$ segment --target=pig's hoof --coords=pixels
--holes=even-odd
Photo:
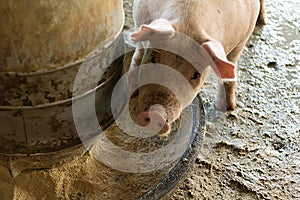
[[[257,20],[257,24],[262,25],[266,25],[267,24],[267,20],[265,16],[265,14],[260,13],[258,19]]]
[[[235,102],[231,102],[227,104],[227,111],[231,111],[235,110],[236,106],[236,103]]]
[[[234,111],[235,110],[235,106],[228,106],[227,109],[227,111]]]
[[[236,107],[236,105],[227,105],[225,108],[222,106],[215,105],[215,110],[226,112],[224,111],[234,111]]]

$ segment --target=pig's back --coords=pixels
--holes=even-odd
[[[186,14],[182,20],[180,27],[183,31],[179,31],[191,36],[200,43],[208,39],[214,39],[220,41],[223,45],[226,52],[229,52],[238,45],[244,43],[248,39],[252,32],[255,26],[258,17],[259,11],[259,0],[233,0],[229,1],[219,0],[213,0],[209,1],[203,0],[198,0],[194,1],[189,1],[189,10]]]
[[[143,24],[149,24],[154,20],[160,18],[168,19],[171,23],[175,24],[177,31],[185,34],[200,42],[204,41],[210,38],[220,41],[224,45],[226,53],[245,40],[247,40],[254,28],[259,12],[259,0],[232,0],[230,1],[218,0],[163,0],[165,1],[158,0],[134,0],[134,15],[136,28]]]

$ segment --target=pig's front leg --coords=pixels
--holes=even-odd
[[[216,104],[217,109],[221,110],[225,109],[230,110],[234,110],[236,106],[235,100],[236,88],[236,81],[223,81],[223,84],[220,86]]]
[[[223,83],[220,87],[218,96],[216,104],[217,109],[223,110],[225,109],[230,110],[234,110],[236,107],[236,96],[237,78],[238,58],[239,58],[242,53],[242,52],[247,41],[247,39],[240,44],[235,47],[227,56],[228,60],[233,63],[235,67],[234,71],[235,77],[233,80],[229,80],[223,79]]]
[[[138,47],[139,48],[136,48],[131,61],[130,68],[128,69],[133,69],[135,67],[140,65],[144,54],[144,49],[143,49],[141,44],[139,42]]]
[[[129,72],[127,74],[129,82],[129,93],[132,94],[131,97],[132,98],[136,97],[139,93],[138,90],[136,90],[138,87],[138,68],[135,68],[139,66],[140,66],[144,55],[144,50],[141,45],[142,44],[138,44],[138,48],[136,48],[134,53],[132,57],[131,63],[129,68]]]

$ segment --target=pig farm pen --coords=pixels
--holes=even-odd
[[[189,115],[189,121],[194,123],[193,129],[188,137],[189,142],[183,156],[164,168],[150,172],[143,172],[143,167],[139,173],[124,172],[112,167],[108,167],[91,156],[81,144],[79,138],[73,135],[63,134],[76,132],[74,125],[70,125],[67,119],[72,118],[70,93],[58,94],[53,91],[70,91],[57,86],[63,82],[67,88],[70,83],[64,76],[74,70],[70,67],[48,73],[46,68],[40,71],[34,67],[43,65],[36,65],[26,73],[19,64],[13,69],[14,73],[4,68],[0,74],[0,134],[1,138],[0,157],[0,200],[39,199],[163,199],[170,200],[207,199],[300,199],[300,47],[300,2],[296,0],[265,0],[268,25],[257,27],[250,39],[239,62],[239,79],[237,100],[238,106],[235,111],[223,113],[215,111],[213,105],[217,91],[216,78],[211,76],[197,98],[189,109],[193,116]],[[157,137],[141,141],[126,135],[114,124],[110,113],[102,110],[109,107],[110,99],[102,99],[111,90],[123,72],[117,70],[124,60],[120,58],[106,70],[97,87],[80,88],[83,92],[79,94],[78,102],[91,96],[104,105],[98,107],[97,116],[102,128],[107,130],[101,135],[127,150],[134,152],[138,149],[143,153],[147,153],[167,145],[180,132],[175,124],[175,130],[168,140],[162,140]],[[122,4],[125,9],[125,30],[133,29],[132,12],[132,0],[118,1],[119,0],[107,1],[106,8],[103,0],[88,0],[91,7],[95,7],[95,3],[100,2],[99,7],[111,12],[112,23],[103,29],[111,30],[104,38],[114,34],[113,42],[99,49],[92,45],[90,51],[96,50],[95,54],[96,62],[103,59],[100,52],[125,51],[119,35],[123,25],[123,17]],[[50,125],[40,123],[49,119],[52,129],[58,130],[58,134],[49,136],[47,132],[30,138],[20,135],[14,137],[15,130],[23,130],[24,126],[20,126],[21,122],[31,118],[30,127],[48,130]],[[34,83],[41,83],[45,86],[47,97],[41,101],[39,97],[29,95],[39,90]],[[59,84],[53,82],[47,87],[50,79],[59,79]],[[59,58],[66,63],[59,63],[56,68],[70,62]],[[65,136],[53,142],[56,135]],[[67,127],[74,127],[66,132],[62,131]],[[30,90],[26,90],[26,84],[31,84]],[[50,4],[61,2],[47,0]],[[36,142],[42,137],[46,142]],[[79,7],[84,12],[85,4]],[[46,12],[36,12],[41,16]],[[13,93],[22,90],[23,94]],[[90,152],[100,150],[91,148]],[[82,126],[87,129],[90,124]],[[186,176],[187,170],[192,168]],[[42,78],[38,76],[47,74]],[[170,193],[169,190],[176,185]],[[39,73],[32,74],[35,70]],[[5,96],[3,91],[8,91]],[[62,99],[53,98],[58,96]]]

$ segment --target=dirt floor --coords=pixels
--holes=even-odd
[[[239,63],[239,79],[237,101],[238,108],[233,112],[222,113],[211,110],[215,97],[216,85],[213,76],[209,79],[201,94],[205,102],[207,129],[201,152],[188,176],[178,188],[167,199],[175,200],[184,199],[294,199],[300,199],[300,60],[300,0],[265,0],[268,24],[264,26],[258,26],[249,41]],[[130,1],[125,1],[125,8],[127,12],[127,20],[125,28],[132,28],[131,5]]]

